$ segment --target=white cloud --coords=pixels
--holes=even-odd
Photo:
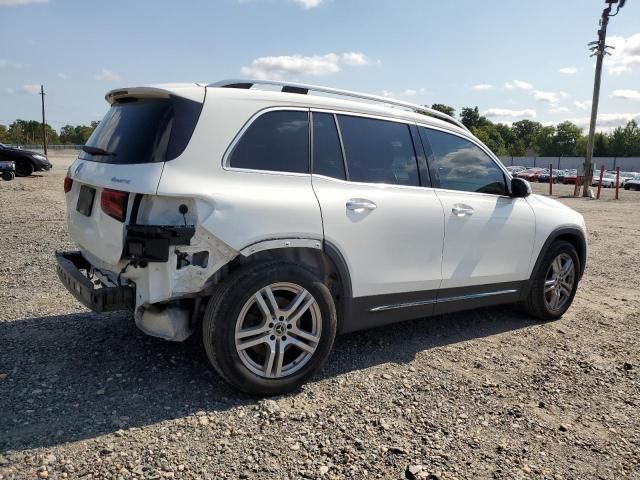
[[[366,57],[363,53],[359,52],[347,52],[342,54],[342,63],[346,65],[355,66],[361,66],[365,65],[369,63]]]
[[[590,100],[587,100],[583,101],[575,101],[574,100],[573,105],[579,109],[584,110],[586,110],[590,108],[592,103]]]
[[[517,110],[506,109],[496,108],[490,108],[481,114],[485,116],[491,118],[535,118],[537,114],[535,110],[531,109]]]
[[[242,66],[241,74],[259,79],[280,79],[289,75],[308,75],[319,76],[335,74],[341,70],[342,65],[353,66],[363,66],[369,63],[365,55],[359,52],[348,52],[341,55],[334,53],[330,53],[323,55],[307,56],[297,55],[262,57],[256,59],[252,61],[251,66]]]
[[[305,8],[305,9],[309,9],[314,8],[320,6],[323,2],[325,0],[290,0],[297,4]]]
[[[549,110],[549,113],[564,113],[569,112],[569,109],[566,107],[557,107]]]
[[[0,7],[3,6],[15,6],[31,4],[39,4],[48,3],[48,0],[0,0]]]
[[[109,81],[118,81],[121,79],[120,75],[115,72],[112,71],[107,69],[103,69],[101,73],[95,76],[96,80]]]
[[[598,131],[611,131],[617,127],[626,125],[629,121],[634,120],[640,122],[640,112],[636,113],[622,113],[600,114],[598,116],[596,126]],[[585,130],[589,127],[590,119],[589,117],[583,117],[579,118],[576,118],[569,120]]]
[[[614,90],[613,94],[611,96],[614,98],[623,99],[627,99],[640,100],[640,90],[622,89],[624,90]]]
[[[9,87],[5,88],[5,93],[10,94],[16,93],[14,92],[16,91],[12,88]]]
[[[40,93],[40,85],[30,84],[26,85],[23,85],[20,90],[21,93],[30,94],[35,95]]]
[[[538,90],[534,90],[533,95],[534,99],[548,103],[552,105],[557,104],[560,99],[568,97],[568,94],[564,92],[547,92]]]
[[[69,77],[64,73],[58,73],[57,76],[62,79],[66,79]]]
[[[493,85],[487,84],[479,84],[477,85],[472,86],[472,87],[473,90],[480,91],[490,90],[494,88]]]
[[[386,89],[382,91],[382,96],[390,98],[405,97],[414,97],[419,94],[423,94],[426,92],[425,88],[421,88],[417,89],[408,88],[397,93],[391,90],[386,90]]]
[[[531,90],[533,87],[533,85],[527,82],[519,80],[514,80],[511,82],[505,82],[504,86],[506,89],[510,89]]]
[[[0,68],[6,68],[21,69],[27,66],[27,65],[15,62],[15,61],[3,59],[0,59]]]
[[[576,74],[577,72],[577,68],[572,66],[570,67],[566,67],[559,69],[559,72],[563,74],[570,75]]]
[[[607,57],[607,72],[613,75],[619,75],[640,67],[640,32],[626,38],[618,36],[613,36],[607,39],[607,44],[616,48],[610,49],[611,57]]]

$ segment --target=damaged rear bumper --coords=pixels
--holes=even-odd
[[[70,293],[85,306],[95,312],[109,312],[123,310],[134,310],[135,304],[135,290],[134,286],[100,287],[95,286],[86,273],[91,269],[91,265],[78,250],[74,252],[55,252],[57,264],[56,269],[59,278]]]

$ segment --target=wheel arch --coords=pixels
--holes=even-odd
[[[550,234],[540,250],[537,258],[531,273],[530,279],[535,278],[541,265],[541,263],[545,254],[553,243],[560,240],[565,241],[573,245],[577,251],[580,262],[579,280],[585,271],[587,252],[587,245],[585,236],[583,231],[577,227],[567,226],[557,228]]]
[[[338,320],[338,332],[340,332],[351,311],[352,288],[351,279],[347,263],[338,249],[329,242],[309,239],[280,239],[261,242],[249,246],[242,250],[240,254],[220,271],[216,273],[215,283],[222,283],[233,272],[239,268],[251,264],[267,262],[280,259],[302,265],[311,270],[321,278],[323,283],[328,287],[334,299]]]

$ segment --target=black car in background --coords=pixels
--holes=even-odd
[[[48,159],[45,155],[39,153],[8,146],[0,143],[0,161],[7,161],[15,163],[15,174],[18,176],[29,176],[36,171],[46,171],[50,170],[52,166]]]

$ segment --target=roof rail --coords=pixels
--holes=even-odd
[[[267,85],[280,86],[282,92],[289,93],[307,94],[310,92],[317,92],[349,97],[383,103],[407,109],[439,119],[448,122],[468,131],[464,124],[452,117],[444,113],[434,109],[420,105],[385,97],[352,91],[299,83],[270,80],[257,80],[233,79],[231,80],[224,80],[208,84],[207,87],[249,89],[256,85]]]

